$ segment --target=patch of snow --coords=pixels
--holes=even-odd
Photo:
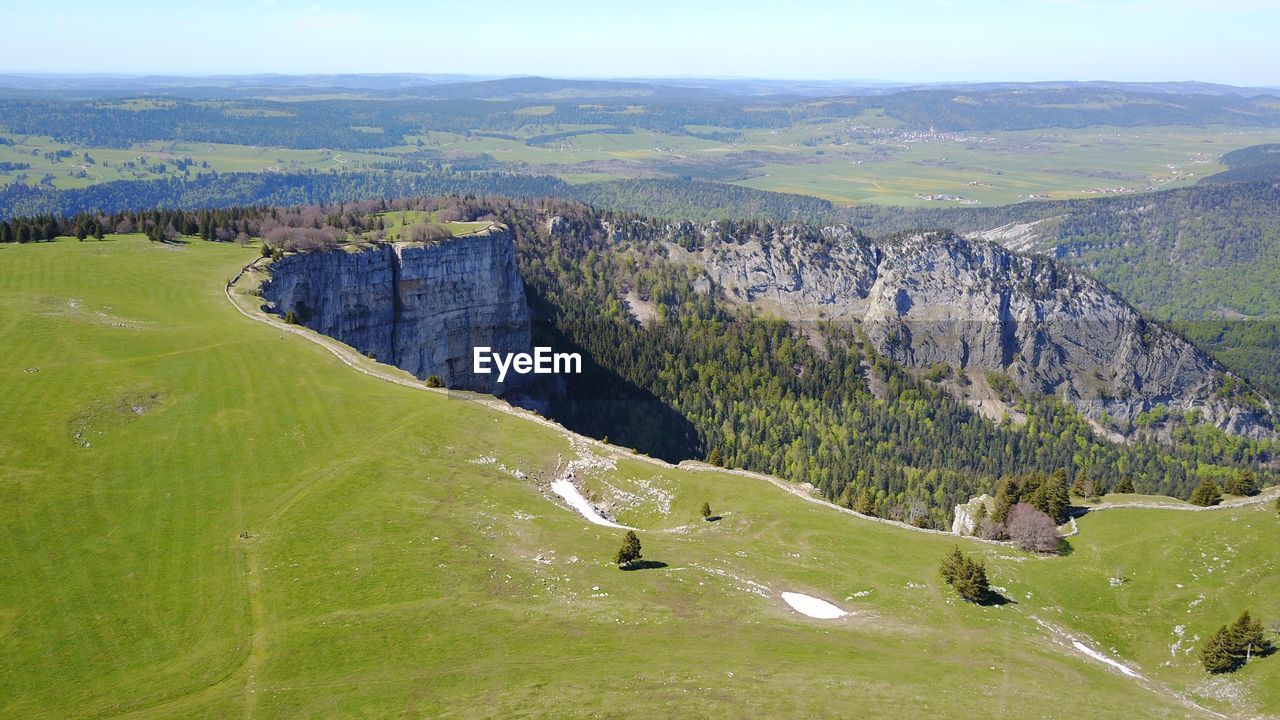
[[[1142,678],[1140,675],[1121,663],[1101,653],[1090,648],[1078,640],[1072,639],[1072,645],[1079,651],[1092,658],[1110,666],[1118,670],[1124,674],[1136,678]]]
[[[780,594],[784,601],[796,611],[809,617],[819,619],[838,619],[849,614],[827,601],[803,594],[791,592],[784,592]]]
[[[1146,680],[1143,676],[1116,660],[1100,652],[1093,649],[1061,628],[1045,621],[1031,614],[1030,619],[1062,640],[1068,642],[1074,649],[1090,658],[1103,663],[1127,676],[1137,679]]]
[[[578,489],[569,479],[561,478],[551,483],[551,490],[565,501],[591,523],[603,526],[621,529],[634,529],[603,517],[585,498]]]

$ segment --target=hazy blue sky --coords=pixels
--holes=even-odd
[[[1119,80],[1196,80],[1246,84],[1280,84],[1280,0],[940,0],[777,2],[706,0],[623,2],[609,0],[448,2],[243,0],[195,3],[138,0],[30,2],[6,2],[0,13],[7,31],[0,71],[156,74],[396,72],[553,75],[579,77],[632,76],[718,76],[831,79],[948,80],[1114,79]]]

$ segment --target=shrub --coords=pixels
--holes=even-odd
[[[439,376],[433,374],[427,377],[425,381],[426,386],[430,388],[443,388],[444,384],[442,380]]]
[[[325,250],[337,247],[345,235],[342,231],[331,227],[314,228],[310,227],[296,227],[280,226],[272,229],[265,235],[265,243],[274,249],[282,251],[299,252],[315,250]]]
[[[451,237],[452,233],[447,227],[439,223],[431,222],[415,225],[410,232],[410,238],[413,242],[424,243],[436,242]]]
[[[1054,521],[1048,515],[1025,503],[1018,503],[1010,511],[1006,525],[1006,532],[1013,543],[1022,550],[1043,553],[1057,553],[1060,541]]]

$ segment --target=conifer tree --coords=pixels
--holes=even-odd
[[[943,558],[940,568],[940,574],[946,583],[951,585],[964,600],[977,603],[986,599],[989,593],[989,585],[983,562],[967,559],[957,546]]]
[[[701,507],[700,512],[704,520],[706,520],[710,518],[712,514],[711,508],[708,502],[704,502]]]
[[[1211,478],[1205,477],[1193,493],[1189,501],[1193,504],[1206,507],[1218,505],[1222,501],[1221,491]]]
[[[1040,508],[1058,524],[1066,522],[1069,518],[1070,500],[1065,470],[1060,468],[1044,482],[1045,508]],[[1086,482],[1086,488],[1090,497],[1094,494],[1092,483]]]
[[[620,567],[627,567],[642,557],[642,552],[640,540],[634,531],[628,531],[624,537],[623,543],[615,557],[615,563]]]
[[[1113,491],[1117,493],[1121,493],[1132,494],[1136,492],[1131,477],[1125,476],[1117,484]]]
[[[1227,630],[1227,638],[1232,655],[1242,664],[1250,659],[1256,653],[1266,648],[1265,632],[1260,621],[1252,618],[1248,610],[1245,610]]]
[[[1246,469],[1231,477],[1225,484],[1224,491],[1230,494],[1242,496],[1253,496],[1258,494],[1259,490],[1256,477],[1252,470]]]
[[[1083,474],[1076,475],[1076,477],[1071,487],[1071,492],[1077,496],[1082,497],[1087,497],[1087,489],[1085,486],[1085,478]]]
[[[1209,638],[1201,649],[1201,661],[1206,670],[1212,673],[1222,673],[1234,671],[1247,662],[1256,654],[1269,649],[1262,623],[1252,617],[1247,609],[1230,626],[1224,625]]]
[[[864,515],[872,516],[876,516],[875,502],[868,488],[864,487],[858,493],[853,509],[857,512]]]
[[[1231,653],[1228,638],[1228,628],[1224,625],[1209,638],[1201,648],[1201,663],[1209,673],[1223,673],[1232,671],[1237,667],[1235,659]]]

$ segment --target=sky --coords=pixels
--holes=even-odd
[[[622,2],[617,0],[425,1],[228,0],[195,3],[142,0],[27,2],[0,0],[0,21],[8,29],[0,72],[172,75],[287,73],[445,73],[579,77],[730,77],[884,81],[1189,80],[1245,85],[1280,85],[1280,0],[870,0],[772,2],[711,0]]]

